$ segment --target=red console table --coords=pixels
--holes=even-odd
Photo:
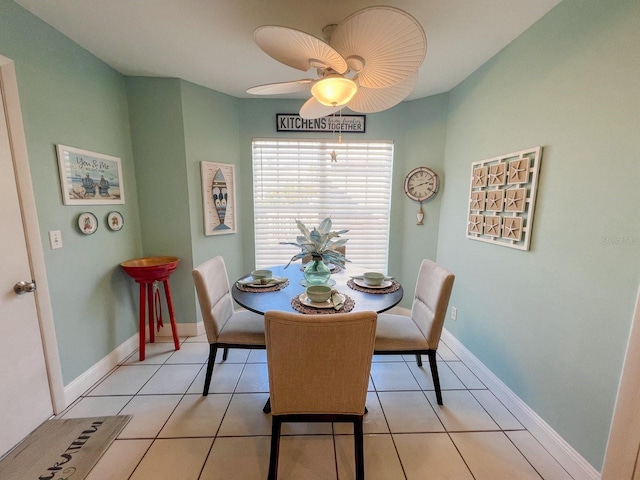
[[[174,311],[169,282],[169,277],[178,266],[179,258],[167,256],[155,256],[128,260],[120,264],[121,268],[140,285],[139,330],[139,358],[142,362],[145,358],[145,346],[146,340],[145,329],[148,304],[148,316],[150,344],[155,342],[155,330],[154,326],[155,310],[153,291],[154,282],[163,282],[164,290],[167,303],[175,349],[180,350],[179,340],[177,335]]]

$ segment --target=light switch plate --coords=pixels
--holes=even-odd
[[[51,249],[55,249],[62,248],[63,244],[62,243],[61,231],[57,230],[55,231],[49,231],[49,233],[50,245]]]

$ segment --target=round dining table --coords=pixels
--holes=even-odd
[[[260,315],[270,310],[276,310],[299,313],[292,305],[292,300],[305,292],[304,277],[300,262],[290,264],[286,269],[284,265],[269,267],[274,277],[288,277],[288,283],[285,287],[275,291],[265,291],[256,291],[245,291],[238,288],[238,283],[234,282],[232,289],[232,297],[239,305]],[[362,275],[366,269],[347,263],[345,268],[333,267],[340,270],[332,273],[330,278],[336,282],[333,288],[341,294],[346,295],[352,299],[354,303],[353,307],[350,311],[354,312],[361,311],[373,311],[381,313],[397,305],[403,297],[403,290],[401,285],[394,291],[387,293],[373,289],[361,289],[366,291],[357,290],[347,285],[352,276]],[[251,280],[251,274],[246,274],[237,280],[242,281]]]

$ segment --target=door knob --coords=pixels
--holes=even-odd
[[[19,295],[27,293],[31,293],[35,291],[36,289],[36,285],[35,281],[28,282],[24,281],[20,281],[14,285],[14,292]]]

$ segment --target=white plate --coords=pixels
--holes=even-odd
[[[285,282],[279,281],[281,282],[275,283],[262,284],[256,283],[242,283],[238,285],[246,286],[254,288],[262,288],[273,287]],[[282,279],[284,278],[276,276],[271,277],[276,280],[284,280]]]
[[[301,303],[307,306],[315,308],[332,308],[334,307],[333,303],[330,299],[322,303],[316,303],[311,301],[307,296],[306,292],[302,292],[298,297]],[[337,293],[340,297],[342,302],[344,302],[345,298],[344,294]]]
[[[323,284],[319,284],[321,285],[332,286],[336,284],[336,281],[333,279],[329,279],[328,281]],[[312,284],[303,279],[303,280],[300,281],[300,285],[307,287],[309,286],[316,285],[318,284]]]
[[[385,280],[379,285],[375,286],[366,284],[364,280],[356,279],[354,278],[353,280],[356,285],[366,288],[377,289],[381,289],[386,288],[392,285],[393,282],[390,280]]]

